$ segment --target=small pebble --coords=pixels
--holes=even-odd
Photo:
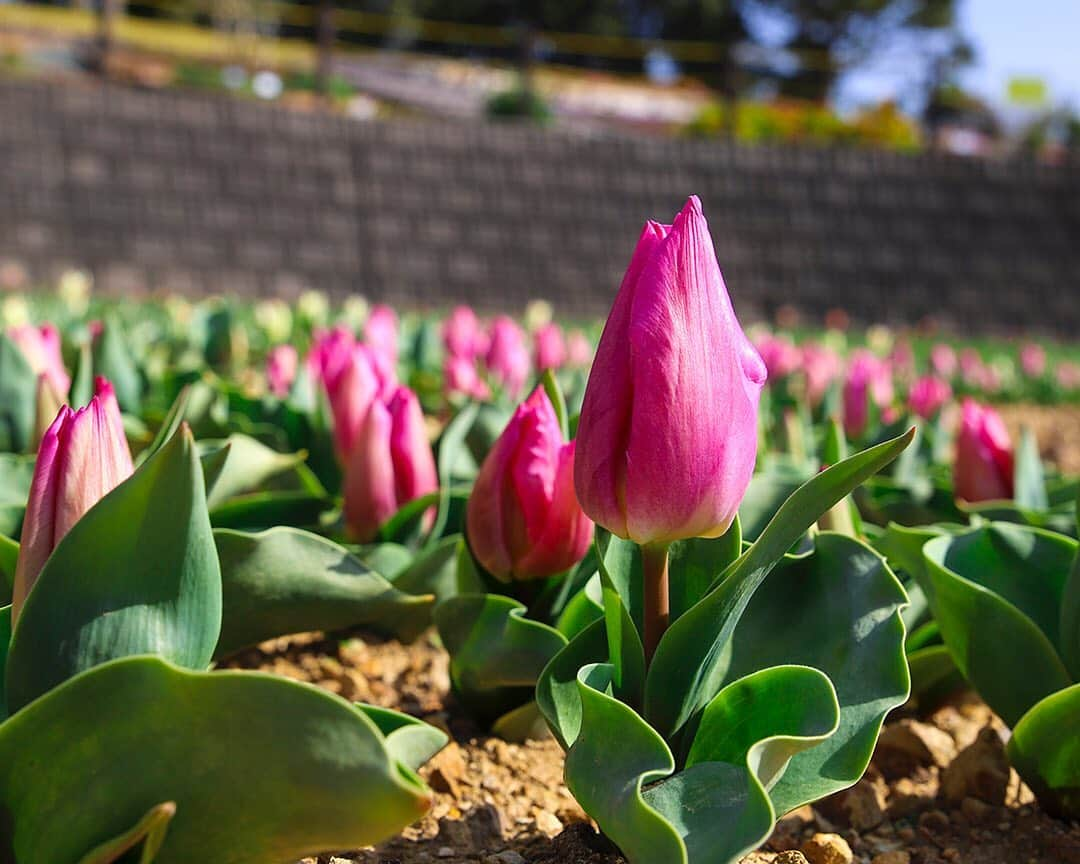
[[[815,835],[802,846],[802,852],[811,864],[852,864],[854,858],[852,850],[844,838],[836,834],[819,833]]]
[[[872,860],[871,864],[910,864],[911,858],[909,853],[905,851],[888,851],[875,856]]]

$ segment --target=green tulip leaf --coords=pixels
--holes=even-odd
[[[6,691],[6,667],[12,632],[11,609],[10,604],[0,608],[0,723],[8,717]]]
[[[153,861],[157,864],[185,864],[201,861],[260,864],[292,861],[329,850],[361,847],[387,838],[423,814],[431,802],[429,793],[412,772],[398,762],[380,731],[364,712],[333,695],[307,685],[255,672],[189,672],[152,655],[119,659],[80,673],[29,705],[0,726],[0,808],[11,822],[0,840],[0,859],[21,864],[87,860],[88,852],[125,835],[155,806],[174,801],[176,810]]]
[[[669,548],[670,613],[671,621],[675,621],[691,608],[705,595],[721,573],[737,559],[743,550],[739,516],[736,518],[728,531],[719,538],[693,538],[672,543]]]
[[[1078,553],[1069,577],[1062,592],[1060,639],[1061,655],[1074,680],[1080,681],[1080,553]]]
[[[13,591],[15,573],[19,551],[19,543],[4,535],[0,535],[0,603],[10,603]]]
[[[920,707],[927,701],[933,702],[963,687],[964,681],[947,647],[941,643],[909,650],[908,661],[910,672],[912,697],[919,701]]]
[[[927,542],[923,550],[927,565],[928,595],[944,641],[960,671],[996,713],[1011,726],[1038,701],[1073,682],[1056,648],[1059,642],[1063,593],[1076,554],[1077,542],[1049,532],[1003,523],[992,523],[954,537],[940,537]]]
[[[548,369],[544,371],[540,382],[553,407],[560,426],[563,440],[568,440],[570,436],[569,431],[569,416],[566,401],[561,387],[553,369]]]
[[[409,715],[381,707],[357,703],[355,707],[362,711],[375,725],[385,738],[386,748],[391,757],[412,771],[418,771],[425,763],[446,746],[447,740],[446,734],[440,730]]]
[[[617,844],[631,864],[685,864],[686,848],[676,828],[642,797],[644,784],[669,776],[675,768],[675,761],[665,741],[631,708],[610,695],[612,668],[607,664],[590,664],[580,669],[577,679],[581,709],[581,731],[566,754],[565,777],[568,788],[584,809],[594,818],[605,834]]]
[[[436,604],[460,593],[458,560],[463,542],[461,535],[452,535],[442,539],[439,543],[423,550],[413,558],[405,568],[394,576],[393,583],[395,588],[410,594],[434,595]],[[470,583],[466,585],[464,591],[473,590],[474,586]]]
[[[646,680],[645,716],[656,729],[666,736],[678,731],[718,693],[726,671],[727,646],[741,615],[761,583],[797,540],[824,513],[866,479],[894,459],[912,440],[914,429],[904,435],[864,451],[825,470],[798,489],[779,510],[754,544],[726,569],[705,597],[673,623],[660,641]],[[779,662],[793,662],[790,657]]]
[[[1010,761],[1047,811],[1063,819],[1080,820],[1080,736],[1074,733],[1080,726],[1080,684],[1075,684],[1040,700],[1017,723],[1007,746]]]
[[[257,492],[236,496],[216,507],[209,515],[214,528],[227,528],[255,530],[274,527],[278,525],[311,526],[318,524],[320,517],[331,505],[325,496],[303,490],[287,491]]]
[[[224,440],[199,441],[199,453],[205,458],[215,453],[226,451],[223,465],[216,475],[212,484],[208,483],[207,505],[212,510],[234,497],[261,489],[267,481],[303,463],[307,453],[280,453],[250,437],[236,434]]]
[[[433,597],[405,594],[342,547],[318,535],[284,526],[257,533],[220,529],[214,531],[222,578],[222,626],[214,657],[219,658],[264,640],[298,632],[338,630],[363,624],[410,642],[429,625]]]
[[[443,496],[438,492],[432,492],[407,502],[378,529],[379,538],[386,542],[410,543],[423,532],[423,521],[428,512],[437,506]]]
[[[593,622],[603,617],[603,594],[600,576],[596,572],[579,591],[573,595],[564,607],[556,622],[556,628],[570,641]]]
[[[9,538],[15,538],[19,536],[35,467],[35,457],[0,452],[0,534]]]
[[[511,710],[497,719],[492,725],[492,733],[502,739],[512,743],[520,743],[545,737],[546,726],[545,721],[535,701],[531,701]]]
[[[617,699],[635,708],[640,707],[643,696],[645,676],[645,657],[641,635],[619,593],[609,576],[602,560],[600,566],[603,605],[612,693]]]
[[[377,543],[365,546],[352,547],[353,553],[368,567],[391,581],[395,580],[398,574],[406,570],[414,557],[414,553],[406,547],[393,543]]]
[[[795,664],[814,668],[827,676],[835,689],[840,711],[838,729],[821,744],[794,756],[786,771],[769,792],[777,812],[782,814],[856,783],[866,769],[886,713],[907,701],[910,681],[904,650],[904,628],[900,612],[907,599],[901,585],[881,557],[866,545],[846,536],[825,531],[817,536],[813,554],[786,558],[771,574],[768,589],[754,594],[734,629],[724,660],[723,685],[767,667]]]
[[[466,437],[476,421],[479,410],[478,403],[470,402],[463,407],[446,426],[438,442],[437,465],[440,492],[438,510],[429,535],[429,543],[434,542],[444,531],[451,507],[450,492],[456,482],[455,469],[466,455],[471,458],[466,445]]]
[[[222,593],[220,570],[205,503],[203,473],[190,432],[185,427],[137,472],[93,506],[57,545],[41,572],[16,621],[7,663],[6,681],[8,709],[12,713],[76,673],[109,660],[134,654],[156,653],[188,668],[201,669],[209,664],[220,633]]]
[[[6,334],[0,333],[0,452],[21,453],[36,449],[33,439],[36,415],[37,376],[15,343]]]
[[[573,637],[565,647],[555,655],[543,670],[536,686],[536,701],[550,729],[564,750],[568,750],[580,734],[582,722],[582,707],[581,692],[578,686],[578,672],[587,665],[606,662],[608,655],[606,624],[602,618],[598,618]]]
[[[74,373],[72,377],[67,401],[70,406],[75,408],[87,405],[91,400],[94,394],[94,383],[93,362],[90,342],[84,341],[79,347],[78,356]]]
[[[1014,499],[1018,507],[1038,511],[1047,509],[1049,505],[1044,468],[1040,457],[1037,440],[1029,428],[1025,427],[1021,431],[1020,441],[1016,451],[1014,467]]]
[[[140,412],[141,406],[143,383],[135,361],[122,335],[122,328],[118,320],[110,316],[106,318],[101,334],[94,340],[92,350],[95,374],[108,378],[114,388],[118,403],[124,412],[136,415]]]
[[[507,596],[490,594],[462,594],[442,602],[435,610],[434,619],[441,638],[451,658],[450,671],[454,689],[470,712],[482,722],[490,723],[506,712],[531,700],[537,680],[547,664],[566,644],[566,638],[552,627],[524,617],[525,607]]]
[[[136,468],[160,450],[175,434],[186,415],[192,392],[192,386],[186,386],[181,389],[163,420],[151,444],[135,457]]]
[[[754,475],[739,507],[739,518],[743,535],[747,539],[752,541],[757,539],[771,518],[791,495],[810,478],[806,470],[784,463],[777,463],[768,466],[762,471]]]

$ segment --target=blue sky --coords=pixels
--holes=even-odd
[[[1046,81],[1051,102],[1055,104],[1070,103],[1080,112],[1080,0],[960,0],[960,28],[974,44],[977,56],[974,66],[964,73],[963,83],[995,105],[1005,103],[1007,83],[1014,76],[1035,77]],[[844,85],[838,99],[842,105],[905,96],[903,64],[894,59],[882,59],[878,69],[871,69],[853,76]]]

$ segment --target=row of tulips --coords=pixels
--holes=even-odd
[[[921,707],[967,682],[1014,728],[1009,754],[1045,806],[1068,817],[1080,813],[1076,736],[1059,731],[1080,728],[1080,569],[1077,559],[1077,483],[1042,465],[1030,435],[1013,444],[994,411],[971,399],[955,406],[966,385],[952,374],[928,378],[879,332],[843,359],[826,340],[795,344],[739,326],[700,203],[692,198],[670,224],[646,223],[595,349],[582,331],[565,332],[538,306],[524,326],[502,316],[485,324],[463,306],[439,324],[350,300],[334,322],[319,295],[251,307],[177,301],[95,316],[82,281],[65,281],[56,326],[16,324],[0,341],[0,471],[0,567],[12,600],[0,613],[3,647],[0,806],[11,818],[0,848],[14,862],[150,860],[279,861],[379,841],[419,816],[431,799],[414,771],[446,741],[442,733],[404,717],[263,675],[206,670],[238,649],[284,634],[363,625],[409,641],[434,623],[451,659],[451,680],[461,706],[502,736],[518,739],[549,730],[566,749],[566,783],[631,864],[728,864],[763,842],[780,815],[855,783],[864,772],[886,714],[913,696]]]

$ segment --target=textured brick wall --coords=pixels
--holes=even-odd
[[[670,218],[691,191],[702,196],[728,284],[745,319],[789,303],[814,314],[841,305],[862,320],[916,321],[929,313],[966,329],[1028,328],[1080,334],[1080,166],[1056,169],[857,151],[733,147],[723,143],[587,136],[512,127],[405,122],[365,124],[210,96],[0,81],[0,259],[15,259],[36,277],[47,277],[64,265],[85,266],[112,290],[170,287],[191,291],[291,292],[308,285],[434,307],[465,299],[487,308],[515,309],[531,297],[550,297],[564,315],[606,311],[644,218]]]

